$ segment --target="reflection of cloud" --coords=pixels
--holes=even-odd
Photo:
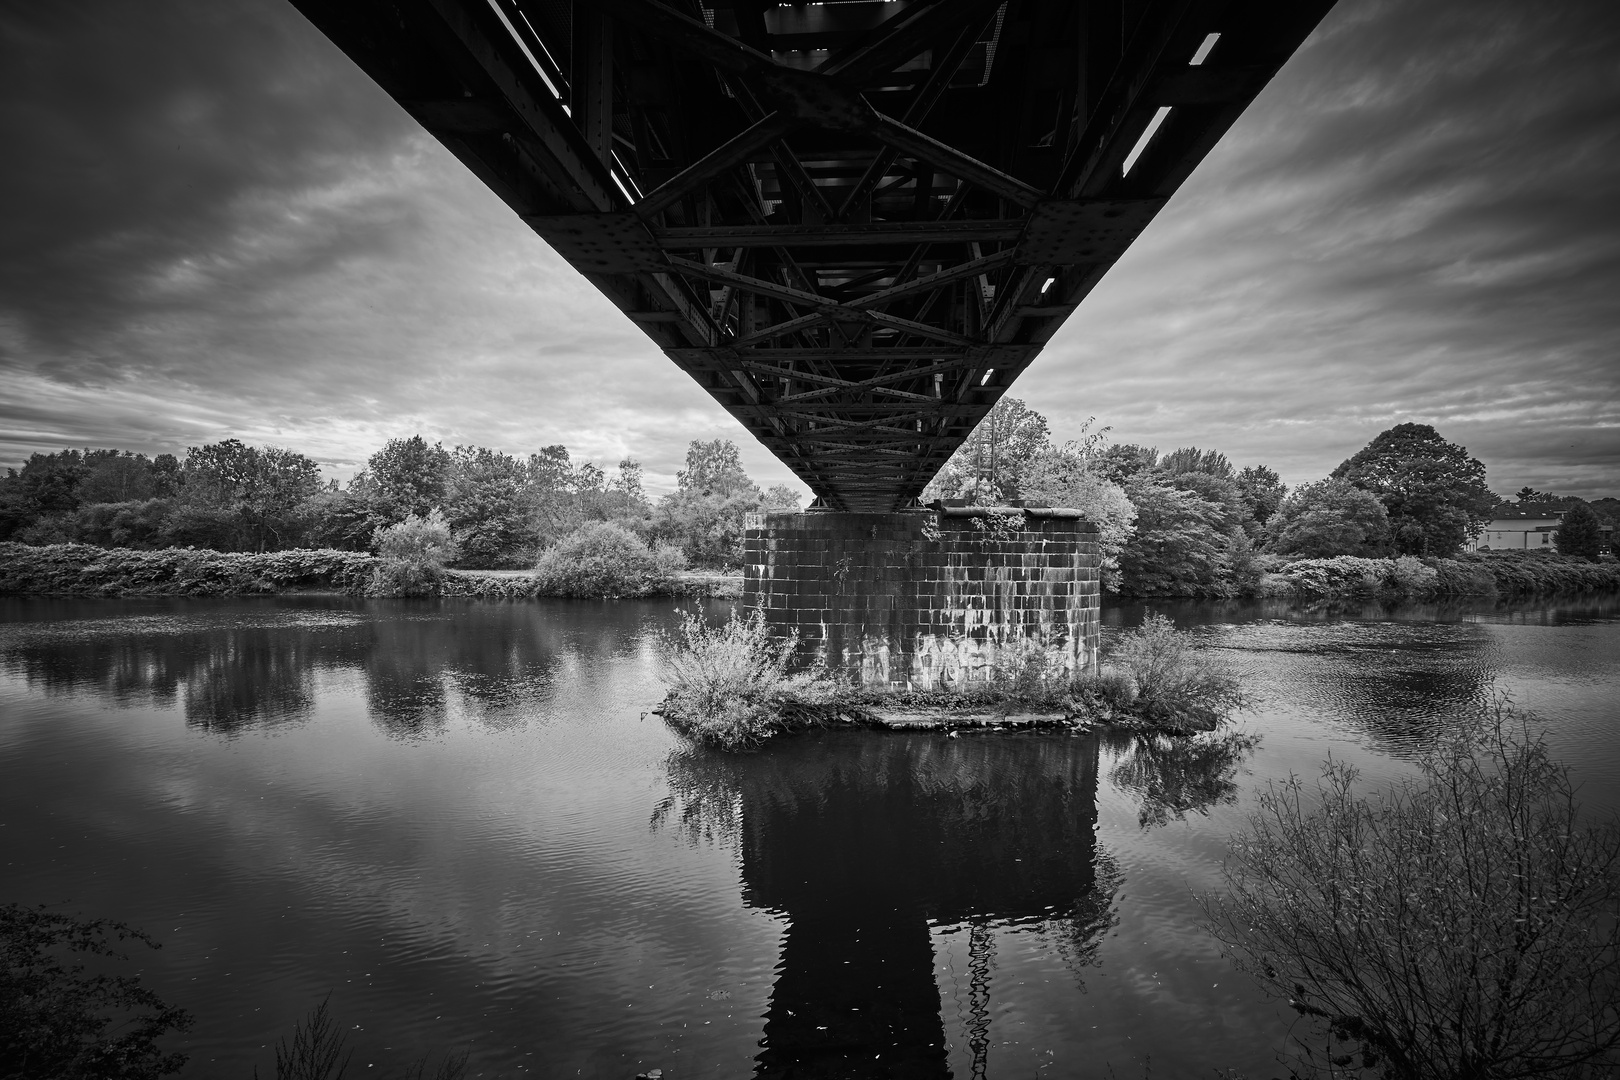
[[[771,970],[748,960],[773,954],[780,930],[771,916],[738,910],[733,861],[673,847],[639,830],[646,783],[665,744],[625,702],[656,700],[657,679],[636,638],[653,605],[446,605],[336,602],[205,604],[153,601],[183,615],[0,625],[0,709],[17,738],[7,739],[7,848],[19,896],[68,897],[85,913],[123,917],[156,933],[166,946],[147,966],[148,980],[200,1016],[195,1037],[223,1072],[246,1072],[265,1042],[332,990],[334,1011],[368,1030],[361,1053],[384,1051],[377,1069],[456,1045],[475,1029],[484,1067],[503,1074],[534,1066],[535,1031],[548,1032],[547,1067],[601,1073],[603,1046],[719,1058],[716,1048],[755,1040]],[[173,708],[196,679],[188,657],[256,650],[265,633],[284,639],[269,654],[302,663],[314,693],[312,723],[225,740],[182,729]],[[419,660],[459,690],[481,678],[475,703],[458,703],[475,725],[483,702],[527,715],[528,729],[492,733],[458,722],[434,745],[384,737],[366,711],[366,655],[397,643],[372,631],[388,616],[413,624],[428,642]],[[512,690],[567,647],[570,664],[585,673],[558,703]],[[36,708],[54,693],[83,695],[87,703]],[[702,994],[724,985],[735,1000],[709,1003]],[[556,707],[565,730],[542,733]],[[179,688],[156,702],[146,687]],[[487,673],[510,671],[506,687]]]
[[[420,429],[431,438],[525,451],[558,441],[604,463],[639,455],[653,484],[670,485],[689,437],[737,438],[751,470],[768,483],[788,473],[301,17],[281,0],[160,0],[140,5],[100,3],[15,6],[0,16],[0,133],[19,168],[0,172],[0,315],[0,462],[57,444],[112,443],[153,452],[226,436],[299,447],[345,474],[387,438]],[[1016,388],[1063,436],[1094,413],[1124,441],[1218,446],[1241,463],[1270,462],[1292,482],[1319,477],[1384,427],[1406,419],[1434,423],[1489,464],[1493,485],[1602,493],[1620,452],[1614,297],[1620,292],[1617,30],[1610,3],[1519,4],[1508,0],[1341,0],[1316,35],[1263,94]]]

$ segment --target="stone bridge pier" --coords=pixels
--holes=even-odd
[[[1095,671],[1099,638],[1100,560],[1096,526],[1074,509],[946,507],[894,513],[778,512],[750,515],[745,535],[745,602],[761,607],[773,629],[798,632],[802,658],[815,658],[864,686],[922,690],[960,690],[1038,664],[1049,675]]]

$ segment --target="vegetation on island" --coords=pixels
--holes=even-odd
[[[1050,723],[1180,736],[1215,730],[1248,701],[1237,678],[1163,615],[1151,614],[1141,626],[1124,634],[1096,672],[1063,672],[1037,647],[1000,664],[985,679],[945,691],[906,691],[856,686],[799,655],[797,634],[776,634],[757,607],[717,624],[689,612],[662,641],[661,660],[668,693],[658,711],[676,731],[696,743],[726,750],[749,750],[776,736],[815,727],[880,724],[884,709],[926,709],[936,723],[949,727],[954,719],[1041,715]]]
[[[1372,797],[1360,797],[1355,769],[1329,760],[1315,786],[1294,777],[1267,787],[1245,829],[1233,839],[1222,892],[1202,898],[1210,930],[1245,972],[1318,1026],[1316,1046],[1306,1045],[1306,1071],[1336,1076],[1370,1075],[1402,1080],[1436,1077],[1612,1077],[1620,1063],[1620,823],[1583,815],[1568,768],[1553,761],[1534,719],[1500,701],[1444,730],[1412,779],[1396,780]]]

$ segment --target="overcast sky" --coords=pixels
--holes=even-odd
[[[302,450],[345,479],[387,438],[412,434],[524,453],[558,441],[604,465],[628,454],[645,462],[650,486],[670,486],[690,438],[734,438],[758,481],[787,481],[791,475],[283,0],[0,0],[0,464],[18,465],[31,451],[90,445],[163,453],[230,436]],[[1048,417],[1061,440],[1094,415],[1121,441],[1220,448],[1239,465],[1270,464],[1292,484],[1321,477],[1384,428],[1403,421],[1430,423],[1484,461],[1498,493],[1525,485],[1595,498],[1620,492],[1620,3],[1511,0],[1343,0],[1011,391]]]

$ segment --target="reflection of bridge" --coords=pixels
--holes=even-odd
[[[828,509],[886,511],[906,506],[1332,5],[1328,0],[852,0],[826,4],[722,0],[297,0],[293,3],[807,483]]]
[[[748,756],[697,752],[676,756],[669,769],[676,796],[659,817],[673,823],[678,804],[693,828],[715,827],[740,842],[744,898],[750,905],[781,911],[788,921],[755,1075],[766,1077],[948,1077],[946,1038],[929,925],[968,923],[974,975],[966,1049],[980,1067],[990,1044],[990,923],[1012,920],[1040,922],[1054,952],[1083,968],[1109,924],[1114,872],[1095,844],[1098,738],[952,738],[858,734],[812,739]]]

